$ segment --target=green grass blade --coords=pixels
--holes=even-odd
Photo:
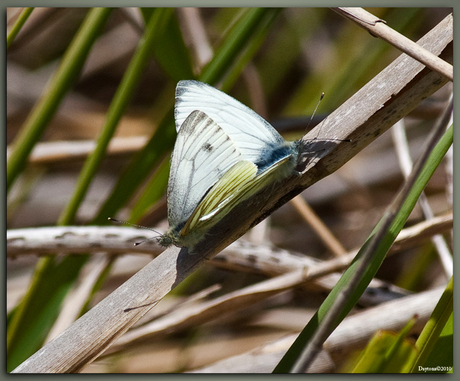
[[[349,312],[356,303],[376,273],[384,259],[386,254],[408,217],[416,203],[420,194],[452,143],[453,139],[453,127],[451,126],[443,136],[431,153],[427,161],[409,193],[390,226],[377,247],[373,250],[374,254],[372,260],[363,273],[357,284],[348,296],[346,303],[340,313],[335,316],[334,324],[338,325]],[[373,237],[378,231],[386,216],[384,216],[372,233],[350,266],[345,272],[311,320],[303,330],[277,366],[274,371],[276,373],[285,373],[290,371],[330,310],[333,306],[338,296],[349,284],[358,268],[360,267],[363,256]]]
[[[130,199],[142,182],[158,164],[160,161],[172,147],[176,136],[173,117],[173,111],[170,110],[144,148],[136,153],[131,161],[121,175],[117,183],[99,211],[94,223],[99,224],[106,223],[108,217],[114,216],[117,210],[123,206]]]
[[[107,147],[117,128],[118,124],[136,89],[143,72],[151,57],[153,47],[162,33],[172,14],[172,9],[160,8],[156,10],[146,26],[146,30],[118,88],[107,114],[106,121],[101,134],[97,142],[96,148],[87,159],[78,179],[75,192],[63,212],[58,222],[61,225],[72,223],[76,213],[87,192],[89,186],[105,156]]]
[[[8,50],[11,44],[23,26],[34,9],[34,7],[28,7],[24,9],[23,9],[20,15],[14,24],[10,31],[10,32],[7,37],[7,41],[6,46],[7,50]]]
[[[29,154],[49,123],[66,93],[70,88],[81,70],[92,45],[98,36],[101,29],[110,15],[110,9],[97,8],[90,10],[78,33],[64,56],[61,65],[43,96],[25,123],[14,143],[14,149],[8,162],[8,184],[10,187],[25,165]],[[78,272],[78,266],[74,266],[75,257],[67,263],[59,263],[51,265],[54,259],[42,259],[39,263],[28,292],[10,318],[7,335],[8,369],[12,369],[36,350],[44,339],[45,333],[52,323],[57,315],[56,300],[61,300],[68,290],[72,282],[65,279],[58,284],[49,281],[52,275],[59,277],[65,273],[64,269],[68,266]],[[40,284],[40,278],[44,284]]]
[[[350,372],[357,373],[400,373],[403,365],[408,357],[415,352],[415,346],[407,338],[408,333],[415,323],[416,319],[412,318],[401,331],[397,335],[393,332],[382,331],[376,332],[370,342],[362,352],[360,358],[354,367]]]
[[[263,19],[258,28],[253,31],[251,38],[248,42],[247,46],[243,49],[242,53],[238,55],[235,61],[226,74],[221,87],[221,91],[228,91],[240,76],[245,67],[254,59],[254,57],[259,50],[263,42],[266,41],[267,36],[270,31],[274,21],[278,13],[274,12],[270,13]]]
[[[189,51],[185,45],[176,15],[175,13],[164,26],[161,37],[161,43],[155,44],[154,47],[154,54],[157,61],[168,75],[177,82],[178,81],[185,78],[194,78],[192,67],[192,62]]]
[[[139,220],[165,193],[169,175],[170,164],[168,158],[161,163],[159,167],[154,174],[145,188],[145,190],[141,196],[134,207],[132,208],[129,220],[131,222],[135,222]]]
[[[434,310],[429,320],[426,324],[418,339],[417,338],[416,346],[419,352],[411,365],[409,372],[418,374],[420,366],[424,367],[431,366],[452,366],[453,362],[446,362],[433,364],[427,364],[427,360],[435,347],[442,332],[446,326],[453,313],[453,276],[449,282],[444,292]],[[444,353],[447,361],[451,355],[453,357],[453,346],[441,348]]]
[[[454,346],[453,339],[453,312],[452,312],[442,331],[431,352],[425,362],[425,367],[435,367],[442,366],[442,369],[437,369],[437,373],[453,373],[453,365],[454,361],[453,356],[453,350]],[[415,370],[419,373],[419,367]]]
[[[97,8],[90,10],[77,35],[63,57],[61,65],[56,73],[47,89],[25,122],[12,145],[13,149],[7,163],[7,190],[9,190],[15,180],[27,163],[27,159],[34,146],[39,140],[57,110],[65,95],[74,83],[80,72],[94,42],[98,36],[101,29],[110,15],[110,9],[106,8]]]
[[[256,8],[247,8],[233,28],[230,30],[211,61],[205,66],[199,78],[202,81],[211,84],[215,84],[225,73],[229,69],[236,58],[256,32],[259,26],[267,16],[270,18],[279,13],[282,9]]]
[[[309,8],[296,13],[292,19],[287,17],[285,26],[272,37],[271,43],[274,47],[267,51],[266,55],[260,58],[256,65],[263,84],[265,93],[269,96],[275,95],[277,89],[286,87],[285,79],[289,77],[289,70],[295,70],[295,66],[302,54],[303,47],[307,46],[307,50],[311,49],[309,43],[316,33],[322,33],[321,30],[324,19],[331,11],[326,8]],[[323,91],[321,86],[318,88],[310,89],[310,93]],[[327,83],[335,79],[330,74]],[[308,77],[314,76],[312,72]],[[303,98],[303,104],[305,104],[305,98]]]

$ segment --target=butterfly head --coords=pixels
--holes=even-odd
[[[199,231],[192,231],[185,235],[181,234],[184,232],[183,229],[179,229],[177,228],[171,228],[164,234],[156,237],[156,241],[162,246],[167,248],[173,245],[180,248],[187,248],[190,254],[194,254],[193,248],[203,237],[203,233]]]

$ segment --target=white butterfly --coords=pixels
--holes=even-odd
[[[190,248],[203,238],[204,234],[240,202],[257,192],[268,184],[286,177],[293,173],[299,157],[298,142],[287,142],[271,125],[255,112],[230,96],[206,84],[191,80],[179,81],[176,90],[175,119],[178,134],[172,156],[167,195],[168,199],[168,221],[171,229],[157,240],[164,246],[173,245]]]

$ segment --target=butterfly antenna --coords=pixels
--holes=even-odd
[[[319,106],[325,95],[325,94],[326,93],[322,92],[319,100],[318,101],[316,106],[314,110],[306,127],[306,131],[308,131],[310,125]]]
[[[306,130],[307,131],[319,106],[325,95],[325,94],[326,93],[322,92],[315,108],[307,125]],[[351,142],[351,140],[349,139],[331,139],[331,140],[343,142]],[[322,126],[322,124],[315,138],[311,139],[313,140],[316,140],[320,134]]]
[[[108,220],[116,223],[135,227],[142,229],[153,231],[161,236],[162,234],[154,229],[149,227],[144,226],[128,222],[119,220],[109,217]],[[158,238],[156,237],[152,237],[139,242],[137,242],[133,245],[137,246],[147,241]]]

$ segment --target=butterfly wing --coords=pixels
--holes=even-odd
[[[179,131],[172,156],[170,175],[168,185],[168,218],[170,227],[179,231],[189,218],[209,189],[223,176],[226,171],[241,159],[241,154],[238,148],[223,130],[214,121],[201,111],[193,111],[184,121]]]
[[[280,147],[286,147],[286,142],[282,137],[271,125],[255,112],[230,96],[204,83],[192,80],[185,80],[178,83],[176,89],[175,118],[178,132],[183,122],[192,111],[200,110],[207,114],[210,118],[222,128],[240,150],[243,158],[256,164],[260,167],[259,162],[273,162],[273,155],[277,156]]]

